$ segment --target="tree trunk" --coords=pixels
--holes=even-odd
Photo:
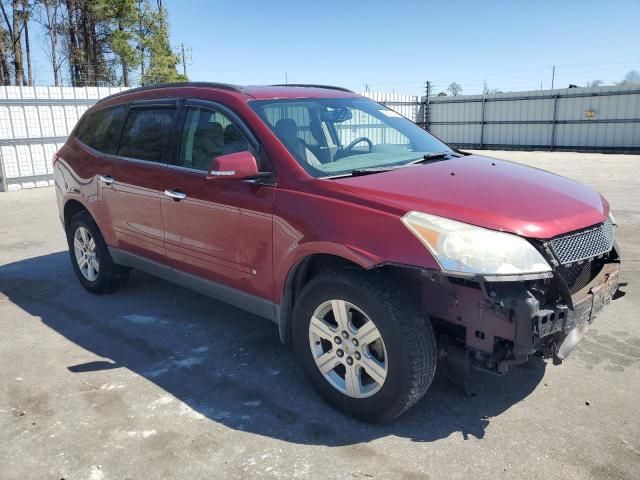
[[[129,77],[129,67],[128,63],[125,58],[121,57],[122,74],[123,82],[123,83],[125,87],[129,87],[130,86]],[[118,21],[118,28],[121,33],[124,29],[123,25],[121,21]]]
[[[22,50],[20,20],[20,14],[18,13],[20,6],[20,0],[12,0],[13,26],[12,28],[13,32],[12,45],[15,74],[15,84],[19,86],[24,85],[24,71],[22,54]]]
[[[67,14],[68,23],[67,30],[68,37],[69,59],[68,58],[72,87],[83,86],[82,72],[80,63],[78,39],[76,19],[77,15],[76,8],[76,4],[75,0],[66,0]]]
[[[0,28],[0,39],[3,43],[1,48],[3,53],[2,57],[3,61],[3,82],[7,85],[11,85],[10,71],[7,59],[8,59],[7,54],[5,47],[4,31]],[[3,2],[4,1],[0,0],[0,6],[6,26],[9,40],[12,45],[13,42],[13,33],[12,24],[10,21]],[[9,76],[9,80],[7,83],[7,76]]]
[[[2,86],[3,85],[7,86],[11,84],[10,71],[9,64],[7,60],[7,56],[5,48],[4,37],[5,34],[3,30],[0,29],[0,70]]]
[[[91,63],[91,39],[88,22],[86,7],[84,4],[81,8],[80,19],[80,27],[82,34],[82,48],[84,64],[84,85],[94,85],[93,65]]]
[[[24,28],[25,48],[27,60],[28,84],[28,86],[33,86],[33,77],[31,57],[30,48],[29,33],[28,26],[29,16],[25,11],[24,18]]]
[[[90,57],[93,65],[93,86],[100,86],[104,82],[105,78],[100,44],[97,37],[97,32],[95,18],[93,13],[89,13],[89,30],[91,41],[91,53]]]
[[[142,4],[142,0],[138,0],[138,10],[139,26],[139,30],[138,47],[140,51],[140,67],[141,69],[140,84],[142,84],[144,78],[145,72],[145,49],[143,43],[143,23]]]
[[[122,63],[123,81],[123,85],[126,87],[130,87],[129,72],[128,73],[129,67],[125,59],[120,62]]]
[[[56,23],[58,7],[59,3],[53,6],[47,3],[44,3],[47,17],[47,24],[51,53],[51,61],[53,72],[55,87],[60,86],[60,66],[58,65],[57,54],[57,45],[58,35],[57,30],[58,26]]]

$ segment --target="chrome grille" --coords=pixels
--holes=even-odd
[[[551,250],[561,264],[567,264],[591,258],[608,252],[612,249],[614,241],[614,227],[609,219],[598,226],[558,237],[550,241],[549,244]]]

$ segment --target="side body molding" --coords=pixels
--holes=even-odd
[[[192,290],[196,291],[220,301],[224,302],[275,322],[277,321],[276,312],[276,306],[273,302],[251,294],[173,268],[132,253],[113,247],[108,247],[109,251],[114,261],[121,265],[137,269]]]

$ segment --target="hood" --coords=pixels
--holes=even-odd
[[[355,177],[347,177],[334,180],[347,191],[360,197],[382,203],[406,213],[413,210],[437,215],[491,229],[510,232],[527,237],[545,239],[602,222],[608,217],[608,203],[594,190],[573,180],[542,170],[507,161],[472,155],[428,164],[420,164],[387,172]]]

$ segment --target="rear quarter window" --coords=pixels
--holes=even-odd
[[[76,135],[81,142],[100,152],[108,154],[115,154],[122,126],[126,116],[127,106],[118,106],[116,107],[103,109],[92,112],[83,120],[78,129]]]

